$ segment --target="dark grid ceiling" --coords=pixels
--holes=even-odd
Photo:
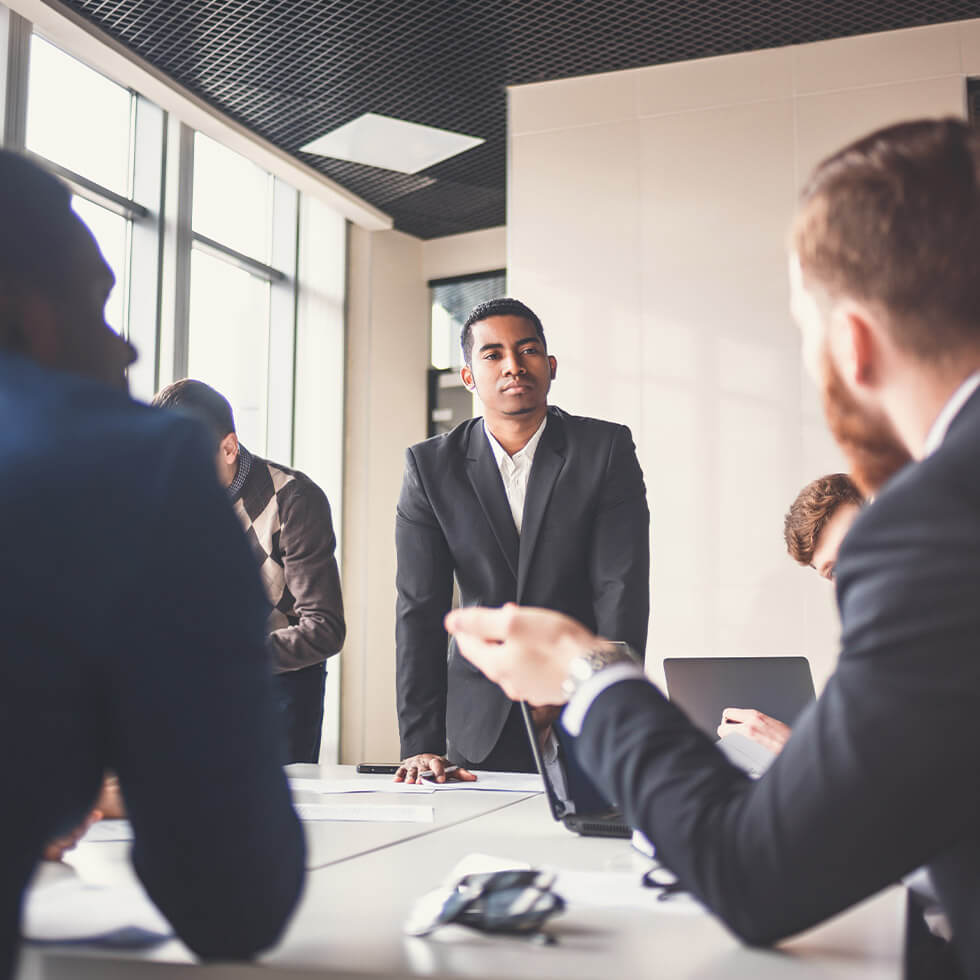
[[[152,0],[66,0],[70,6],[206,101],[391,215],[397,228],[426,239],[505,223],[506,86],[975,17],[980,15],[980,0],[540,0]],[[484,144],[413,176],[298,152],[299,146],[369,111],[484,138]]]

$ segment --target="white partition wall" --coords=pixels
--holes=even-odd
[[[407,446],[426,438],[426,373],[428,365],[429,297],[423,274],[423,242],[398,231],[369,232],[351,225],[349,242],[343,552],[342,574],[348,629],[342,668],[341,762],[390,761],[397,758],[399,745],[395,709],[395,514]]]
[[[569,411],[621,421],[631,426],[644,472],[653,516],[652,613],[647,665],[656,678],[665,655],[808,655],[821,686],[836,658],[837,619],[830,587],[788,559],[782,541],[782,516],[801,485],[820,474],[843,468],[842,458],[824,430],[817,397],[801,369],[798,337],[789,317],[784,244],[798,186],[815,162],[847,141],[875,127],[913,116],[964,114],[966,75],[980,72],[980,20],[512,88],[510,94],[508,229],[509,292],[529,303],[542,317],[559,370],[552,400]]]

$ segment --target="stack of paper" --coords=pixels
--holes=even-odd
[[[385,793],[414,795],[434,792],[433,787],[419,784],[396,783],[390,779],[382,780],[360,777],[341,779],[297,778],[289,778],[289,784],[293,790],[304,790],[324,794]]]
[[[432,807],[407,805],[403,806],[363,806],[338,804],[294,803],[294,809],[301,820],[308,821],[400,822],[430,823],[434,821],[434,813]]]
[[[438,791],[481,791],[510,792],[530,794],[544,792],[542,777],[536,773],[490,772],[476,771],[477,781],[450,781],[439,783],[429,779],[423,780],[423,785],[431,787]]]

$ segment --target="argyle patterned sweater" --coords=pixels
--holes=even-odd
[[[277,673],[294,670],[320,663],[341,650],[346,632],[341,588],[335,554],[336,542],[328,500],[322,490],[302,473],[259,458],[241,447],[239,473],[244,472],[244,481],[232,497],[233,506],[243,526],[272,609],[268,621],[268,645]]]

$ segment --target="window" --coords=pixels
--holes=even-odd
[[[239,436],[246,446],[261,454],[266,452],[266,410],[268,375],[269,316],[269,283],[223,260],[196,249],[192,252],[188,365],[188,375],[204,381],[222,393],[232,404]]]
[[[163,129],[162,112],[135,94],[73,58],[39,35],[31,34],[26,108],[25,147],[33,156],[68,183],[74,194],[72,207],[93,234],[117,281],[106,305],[106,322],[137,345],[144,363],[130,375],[138,394],[149,398],[155,380],[160,191]]]
[[[429,282],[432,300],[431,355],[431,366],[438,369],[459,369],[462,365],[462,354],[459,341],[461,329],[471,311],[479,304],[505,295],[505,271],[496,271]]]
[[[130,92],[69,56],[35,33],[31,41],[26,143],[28,149],[122,196],[129,197],[131,181],[131,160],[132,96]]]
[[[221,243],[229,248],[263,262],[270,261],[271,231],[272,177],[249,160],[200,133],[196,133],[194,144],[194,184],[192,225],[195,233]]]
[[[335,530],[342,530],[342,481],[346,256],[345,218],[312,196],[305,196],[240,153],[194,131],[133,90],[110,79],[36,33],[26,19],[0,9],[10,17],[6,50],[0,53],[0,95],[7,110],[2,134],[6,148],[24,152],[68,184],[73,194],[72,207],[93,234],[117,281],[105,309],[107,322],[134,343],[141,356],[128,372],[132,395],[146,401],[165,384],[185,376],[199,377],[230,398],[243,443],[258,453],[303,470],[324,489],[333,506]],[[325,762],[338,759],[340,668],[329,671],[323,754]]]
[[[975,78],[971,78],[967,80],[967,98],[969,119],[974,127],[980,128],[980,79]]]
[[[125,315],[124,306],[128,268],[128,246],[129,222],[124,218],[96,204],[76,195],[73,200],[72,207],[93,234],[107,263],[113,271],[117,281],[109,297],[105,310],[106,322],[118,332],[124,332]]]
[[[292,353],[294,344],[297,193],[247,159],[198,132],[194,140],[193,228],[187,373],[219,390],[231,402],[242,443],[262,456],[277,446],[290,451],[292,430]],[[273,342],[287,349],[272,349]]]
[[[431,329],[430,368],[428,382],[428,435],[432,436],[447,432],[473,414],[473,398],[460,379],[459,372],[463,362],[460,340],[461,329],[471,311],[479,304],[505,295],[505,271],[498,271],[431,281]]]

